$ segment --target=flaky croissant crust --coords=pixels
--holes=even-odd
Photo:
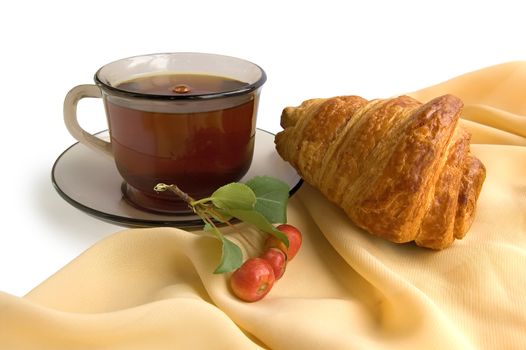
[[[444,95],[423,104],[407,95],[389,99],[367,100],[357,96],[342,96],[325,99],[313,99],[305,101],[298,107],[286,107],[280,120],[284,130],[276,135],[275,142],[278,153],[296,169],[303,179],[318,189],[331,201],[340,206],[354,223],[371,233],[394,242],[404,242],[415,241],[417,245],[435,249],[441,249],[451,245],[455,239],[463,238],[470,227],[474,217],[476,202],[485,178],[485,169],[481,161],[472,155],[469,148],[470,134],[458,124],[463,104],[456,96]]]

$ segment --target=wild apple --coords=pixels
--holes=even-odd
[[[285,271],[287,260],[285,253],[281,250],[277,248],[269,248],[261,255],[261,259],[262,258],[269,262],[269,263],[273,269],[274,275],[276,280],[280,279],[283,275]]]
[[[266,248],[277,248],[281,250],[285,253],[287,257],[287,261],[291,261],[295,257],[299,250],[301,246],[302,242],[302,234],[297,228],[292,225],[288,224],[282,224],[276,227],[279,231],[283,232],[287,237],[289,241],[289,247],[287,248],[285,244],[281,241],[275,237],[271,235],[268,236],[266,242]]]
[[[253,302],[262,299],[271,289],[275,281],[274,271],[271,265],[267,260],[260,258],[250,258],[245,261],[238,269],[234,271],[230,279],[231,289],[238,298],[248,302]]]

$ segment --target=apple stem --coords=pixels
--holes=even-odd
[[[239,233],[239,237],[241,237],[245,242],[249,246],[253,249],[257,251],[258,247],[253,243],[244,235],[229,221],[225,219],[221,213],[210,207],[209,211],[222,222],[238,233]]]
[[[163,192],[167,190],[169,190],[176,194],[178,196],[188,204],[192,204],[195,200],[185,192],[183,191],[175,185],[169,185],[162,183],[158,183],[153,189],[157,192]]]
[[[244,235],[237,230],[235,230],[239,233],[239,237],[249,246],[256,251],[258,251],[261,249],[258,247],[253,243]]]

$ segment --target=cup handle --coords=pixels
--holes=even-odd
[[[99,87],[91,84],[77,86],[71,89],[66,96],[64,102],[64,109],[63,109],[65,125],[72,136],[81,143],[96,151],[101,152],[113,158],[112,147],[111,142],[107,142],[87,132],[79,125],[77,117],[77,104],[79,100],[85,97],[96,98],[103,98]]]

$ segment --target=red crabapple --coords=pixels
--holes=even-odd
[[[275,281],[273,269],[270,263],[264,259],[260,258],[250,258],[243,263],[238,269],[234,271],[230,279],[230,285],[235,295],[244,301],[251,302],[262,299],[271,289]]]
[[[281,250],[277,248],[268,248],[260,257],[267,260],[272,267],[274,272],[275,280],[280,279],[283,275],[286,269],[287,259],[285,253]]]
[[[289,241],[289,247],[287,248],[284,243],[279,240],[275,236],[269,235],[266,241],[266,248],[277,248],[283,251],[287,256],[287,260],[290,261],[295,257],[299,250],[301,246],[302,242],[302,235],[300,231],[295,227],[289,224],[282,224],[276,227],[279,231],[283,232],[287,237]]]

